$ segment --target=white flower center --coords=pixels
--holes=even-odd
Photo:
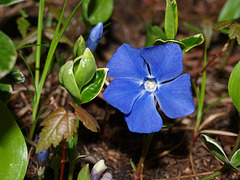
[[[156,82],[153,80],[148,80],[144,82],[144,87],[146,91],[150,92],[154,92],[156,90],[157,86]]]

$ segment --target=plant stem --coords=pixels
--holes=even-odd
[[[65,155],[66,157],[65,149],[66,151],[66,140],[63,140],[62,145],[62,156],[61,167],[60,176],[60,180],[63,180],[64,170],[66,159]]]
[[[74,134],[74,140],[73,149],[69,152],[71,153],[71,157],[75,157],[76,155],[77,148],[78,138],[79,121],[79,120],[77,117],[76,121],[77,127],[77,133]],[[68,180],[72,180],[75,166],[76,163],[77,162],[71,159],[70,165],[69,168]]]
[[[153,137],[154,133],[150,133],[152,134],[147,134],[147,136],[145,140],[144,141],[143,147],[140,159],[139,160],[138,166],[137,167],[137,171],[134,175],[134,178],[139,179],[142,173],[144,161],[145,161],[149,148]]]
[[[41,44],[42,36],[42,29],[43,19],[44,9],[44,5],[45,1],[44,0],[40,0],[39,4],[39,8],[38,23],[38,27],[37,40],[37,44],[39,45]],[[41,46],[37,46],[36,49],[36,59],[35,68],[36,66],[35,75],[35,89],[38,85],[39,81],[40,64],[41,50]]]

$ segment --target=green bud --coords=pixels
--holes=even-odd
[[[74,45],[73,48],[73,52],[74,58],[81,56],[84,52],[86,48],[85,42],[83,36],[82,38],[82,34],[77,40]]]

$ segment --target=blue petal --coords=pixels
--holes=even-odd
[[[162,82],[173,79],[180,75],[181,74],[183,70],[183,66],[182,62],[183,56],[181,49],[179,45],[174,43],[170,43],[166,44],[157,46],[153,46],[146,48],[142,48],[140,53],[143,58],[148,62],[150,69],[151,75],[155,78],[156,78],[158,82]]]
[[[111,77],[116,78],[123,78],[132,79],[143,80],[145,76],[146,77],[150,75],[149,74],[146,63],[142,57],[140,55],[140,50],[134,48],[127,44],[122,44],[113,55],[108,64],[107,63],[107,68],[109,68],[109,73],[107,74]]]
[[[194,109],[195,109],[193,99],[191,88],[190,74],[184,74],[173,80],[173,81],[162,84],[160,86],[156,92],[156,97],[160,106],[162,110],[168,117],[172,118],[176,118],[185,116],[190,114],[193,113]]]
[[[117,108],[122,112],[125,114],[128,114],[131,110],[134,103],[136,99],[140,96],[141,92],[144,89],[141,87],[141,82],[125,79],[114,79],[106,89],[103,94],[104,99],[110,104],[116,108]]]
[[[129,130],[133,132],[142,133],[147,133],[158,132],[162,127],[162,119],[158,112],[157,112],[154,101],[154,95],[151,94],[146,92],[141,96],[137,99],[133,106],[132,111],[127,115],[125,115],[125,119],[127,123]]]

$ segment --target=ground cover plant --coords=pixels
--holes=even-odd
[[[210,1],[144,0],[123,1],[65,0],[60,1],[48,0],[33,1],[3,0],[0,4],[0,109],[1,114],[0,149],[0,179],[76,179],[80,180],[135,179],[210,179],[214,178],[235,179],[240,178],[240,153],[239,149],[240,135],[239,127],[240,95],[240,76],[239,49],[240,37],[239,12],[240,1],[232,0]]]

